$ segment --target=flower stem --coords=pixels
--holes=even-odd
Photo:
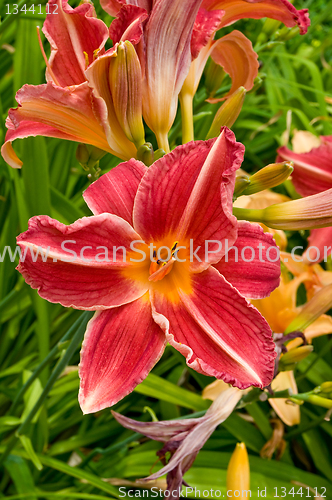
[[[255,222],[264,222],[264,210],[260,209],[245,209],[241,208],[233,207],[233,215],[235,215],[238,220],[245,220]]]
[[[182,121],[182,144],[189,142],[194,140],[193,111],[193,103],[192,96],[188,93],[180,92],[179,97],[181,109]]]
[[[166,133],[156,133],[156,136],[159,149],[163,149],[166,153],[169,153],[170,151],[169,143],[168,138],[168,134]]]

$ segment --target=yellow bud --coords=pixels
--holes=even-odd
[[[217,112],[211,126],[206,138],[207,139],[219,136],[221,126],[226,126],[230,128],[235,122],[239,115],[242,108],[246,93],[246,89],[244,87],[240,87],[224,102]]]
[[[321,395],[326,398],[331,399],[332,399],[332,381],[326,381],[320,385],[319,390],[320,395]]]
[[[285,371],[292,370],[295,366],[296,363],[306,358],[313,350],[313,345],[306,345],[296,348],[292,349],[281,356],[279,364],[279,371]]]
[[[138,149],[145,141],[145,136],[142,118],[142,81],[141,66],[134,47],[129,41],[121,42],[118,47],[116,57],[111,58],[109,70],[109,82],[115,113],[120,124],[128,139],[134,143]]]
[[[227,472],[227,491],[231,490],[230,497],[243,498],[247,498],[248,491],[250,487],[250,472],[248,454],[244,443],[237,443],[236,447],[232,455],[228,465]],[[238,492],[240,492],[240,496],[238,496]],[[233,493],[236,491],[236,494]]]
[[[249,184],[240,195],[250,195],[279,185],[286,181],[290,175],[293,171],[293,167],[291,162],[283,162],[281,163],[271,164],[263,168],[253,175],[251,176]]]
[[[327,312],[332,306],[332,284],[327,285],[317,292],[303,307],[301,311],[295,319],[291,322],[287,328],[284,333],[287,334],[293,331],[303,331],[309,326],[317,319],[323,314]]]

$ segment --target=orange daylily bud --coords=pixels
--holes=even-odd
[[[227,472],[227,486],[228,494],[238,498],[246,498],[250,487],[250,472],[248,454],[244,443],[237,443],[236,447],[232,455],[228,465]],[[238,496],[238,492],[240,492],[240,496]],[[234,494],[236,490],[236,495]]]
[[[109,81],[115,112],[118,120],[127,137],[130,141],[134,142],[137,148],[145,142],[144,128],[142,118],[142,80],[140,63],[134,47],[129,41],[121,42],[117,49],[117,56],[111,59],[109,70]]]

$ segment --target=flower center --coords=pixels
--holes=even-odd
[[[150,275],[148,279],[154,282],[161,280],[172,270],[173,265],[176,260],[177,247],[178,243],[177,241],[172,245],[171,249],[165,246],[160,247],[158,250],[158,259],[157,257],[157,253],[155,250],[153,253],[153,258],[150,265],[149,272]]]

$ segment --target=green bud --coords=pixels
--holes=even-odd
[[[240,87],[224,102],[217,112],[211,126],[206,138],[207,139],[219,136],[220,131],[221,126],[226,126],[229,128],[234,124],[240,113],[242,108],[246,93],[246,89],[244,87]]]
[[[226,74],[222,67],[218,64],[217,64],[211,59],[208,65],[205,70],[205,86],[209,94],[210,98],[214,96],[221,86],[223,80]]]
[[[151,143],[145,143],[139,147],[137,151],[137,159],[143,162],[145,165],[150,166],[154,161],[154,154],[153,147]]]

